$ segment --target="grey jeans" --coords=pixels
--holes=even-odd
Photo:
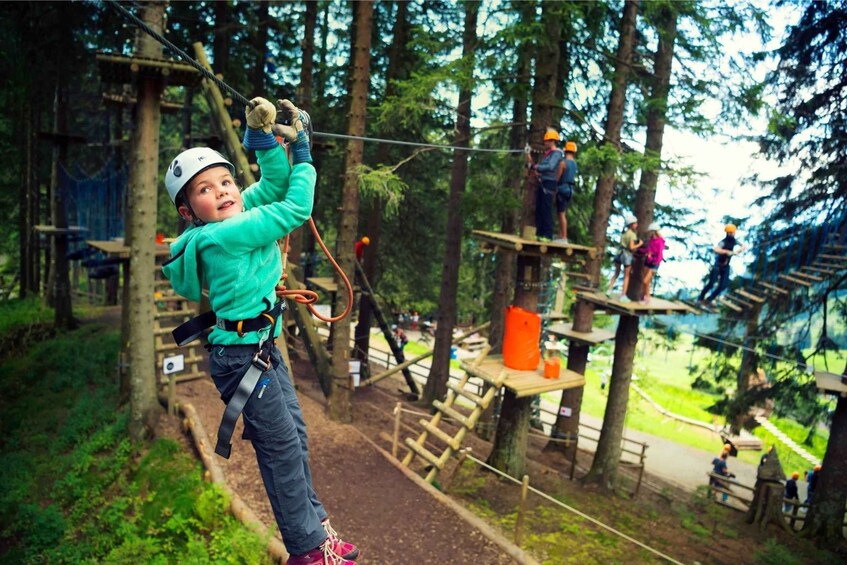
[[[251,441],[255,451],[261,476],[286,548],[291,555],[299,555],[317,548],[327,537],[321,523],[328,516],[314,490],[309,466],[306,427],[301,408],[286,367],[278,349],[274,347],[271,354],[272,368],[263,374],[243,411],[245,429],[244,438]],[[212,346],[210,356],[211,375],[223,401],[228,402],[234,393],[242,377],[247,371],[258,348],[254,345]]]

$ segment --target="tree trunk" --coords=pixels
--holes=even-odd
[[[56,330],[69,330],[76,326],[73,316],[70,288],[69,263],[67,258],[68,238],[66,234],[57,233],[51,240],[52,250],[51,255],[52,259],[51,278],[48,287],[48,303],[54,307],[54,325]],[[59,171],[61,164],[67,161],[67,140],[56,138],[53,143],[53,156],[51,166],[50,201],[52,225],[58,229],[68,228],[63,195],[59,188]],[[59,83],[56,88],[54,100],[54,134],[67,134],[67,100],[63,77],[58,77]]]
[[[541,19],[545,32],[539,35],[535,51],[536,70],[534,79],[532,95],[532,117],[530,125],[529,140],[536,155],[544,152],[543,136],[547,128],[553,126],[553,108],[560,103],[556,99],[556,88],[559,66],[559,47],[557,41],[548,38],[559,38],[561,26],[559,8],[555,2],[543,2],[541,6]],[[526,178],[523,201],[524,218],[523,225],[535,225],[536,191],[541,189],[540,182],[535,174],[528,174]]]
[[[299,108],[308,112],[312,112],[312,78],[314,66],[313,62],[315,46],[315,33],[318,2],[305,2],[304,33],[302,48],[302,58],[299,84],[297,86],[295,103]],[[305,227],[295,230],[290,234],[289,245],[289,259],[301,267],[301,257],[305,235],[309,230]]]
[[[616,344],[613,365],[609,386],[609,393],[600,436],[592,466],[586,478],[597,482],[610,491],[616,487],[618,466],[621,458],[623,431],[625,422],[633,364],[638,337],[639,320],[637,316],[621,315],[615,339]]]
[[[385,78],[386,82],[385,98],[392,96],[397,91],[393,82],[405,78],[406,74],[402,60],[406,48],[409,29],[408,22],[408,3],[404,1],[396,2],[397,12],[394,20],[392,44],[389,53],[389,60]],[[370,245],[364,249],[363,268],[365,275],[373,286],[377,285],[376,268],[380,245],[382,222],[382,201],[374,197],[369,204],[365,234],[370,238]],[[369,349],[370,331],[372,320],[372,306],[371,301],[362,297],[359,304],[358,322],[355,331],[355,355],[366,362]],[[388,161],[390,148],[389,144],[380,144],[377,150],[375,162],[381,164]],[[389,138],[395,133],[387,128],[380,132],[380,136]],[[371,300],[376,300],[376,296],[372,296]]]
[[[491,353],[499,353],[502,349],[502,344],[505,327],[504,313],[512,298],[512,291],[514,280],[516,255],[511,252],[502,250],[497,252],[494,288],[490,317],[491,321],[488,339],[492,347]],[[516,89],[513,101],[512,127],[510,133],[509,149],[523,149],[527,142],[527,129],[525,125],[528,111],[528,101],[524,89]],[[508,172],[512,192],[519,200],[526,178],[526,169],[520,160],[509,161],[511,166]],[[522,81],[529,76],[531,59],[527,48],[519,48],[517,52],[517,60],[514,74]],[[521,224],[520,209],[506,212],[501,222],[501,233],[514,234]],[[528,27],[532,24],[535,5],[529,1],[518,4],[521,25]]]
[[[220,73],[227,77],[227,68],[229,64],[232,32],[231,28],[232,20],[232,11],[231,0],[220,0],[213,3],[214,9],[214,18],[215,32],[213,40],[213,67]]]
[[[815,540],[820,545],[834,550],[844,544],[843,524],[847,499],[847,397],[839,396],[830,428],[830,434],[811,508],[807,515],[802,532],[802,536]],[[847,376],[847,365],[841,375]]]
[[[254,64],[251,75],[251,80],[254,96],[258,96],[267,97],[265,85],[265,61],[267,49],[269,24],[269,2],[266,0],[260,0],[252,4],[255,6],[257,24],[254,30],[252,30],[252,45],[254,52]]]
[[[452,331],[456,324],[456,301],[458,290],[458,271],[461,258],[462,222],[462,202],[466,184],[468,167],[468,152],[461,149],[455,149],[451,172],[446,239],[433,358],[431,370],[424,388],[422,400],[425,405],[431,405],[434,400],[445,398],[449,376]],[[456,114],[456,134],[454,145],[458,147],[468,147],[470,140],[471,99],[473,94],[475,59],[476,29],[479,6],[478,2],[466,2],[463,38],[463,53],[464,67],[461,72],[458,104]]]
[[[342,209],[339,219],[337,246],[339,267],[344,271],[350,281],[354,281],[354,244],[358,227],[359,195],[357,170],[363,160],[363,142],[359,139],[350,139],[347,145],[345,164],[345,177],[342,195]],[[351,106],[348,135],[358,137],[365,134],[366,110],[370,72],[370,54],[373,1],[360,1],[355,4],[355,19],[358,31],[353,52],[353,71],[351,94]],[[348,422],[352,421],[351,388],[348,366],[350,355],[350,316],[336,323],[333,332],[332,370],[333,374],[332,388],[329,400],[329,416],[333,421]],[[348,307],[348,298],[345,292],[339,292],[337,307],[340,312]],[[335,279],[339,289],[343,289],[343,282],[338,274]]]
[[[38,198],[37,192],[38,188],[34,180],[35,163],[34,138],[34,121],[31,100],[28,96],[22,103],[22,112],[24,119],[24,133],[23,140],[24,144],[25,164],[20,191],[21,211],[19,217],[20,288],[19,295],[22,299],[28,295],[38,293],[37,273],[39,252],[34,234],[34,229]]]
[[[616,152],[620,153],[620,138],[623,122],[626,93],[634,42],[638,4],[638,0],[626,0],[621,21],[619,41],[615,61],[614,79],[609,101],[605,126],[604,145],[611,145]],[[589,228],[592,244],[598,250],[595,258],[586,260],[585,272],[591,276],[591,282],[597,283],[605,254],[606,236],[616,176],[616,159],[608,159],[596,184],[592,216]],[[553,436],[573,439],[577,438],[583,392],[581,388],[565,390],[562,395]],[[590,332],[593,326],[594,306],[586,302],[580,301],[575,305],[573,327],[575,331]],[[569,346],[568,369],[584,374],[589,350],[588,346],[571,341]],[[566,449],[568,457],[576,456],[576,445]],[[567,417],[562,415],[562,408],[568,408],[571,415]]]
[[[511,390],[505,389],[493,446],[488,458],[488,464],[512,476],[518,477],[524,474],[526,463],[526,452],[533,400],[532,396],[517,398]],[[515,293],[514,305],[529,311],[536,311],[538,298],[537,287],[539,282],[541,261],[539,257],[519,254],[517,264],[518,277]]]
[[[654,70],[651,83],[651,94],[648,102],[645,147],[645,163],[642,167],[640,180],[635,199],[635,215],[639,222],[639,236],[646,241],[648,226],[654,221],[655,196],[662,159],[663,139],[667,113],[677,26],[678,14],[674,6],[669,5],[661,8],[657,23],[659,38],[654,59]],[[643,256],[637,256],[633,263],[627,295],[631,298],[640,299],[643,294],[642,274],[643,264]]]
[[[129,306],[128,313],[131,319],[129,341],[131,345],[129,356],[131,392],[130,431],[132,439],[137,442],[151,435],[160,411],[157,399],[153,328],[154,322],[152,298],[154,292],[155,238],[157,203],[160,114],[160,98],[163,88],[162,82],[156,78],[144,77],[139,81],[137,110],[139,123],[134,133],[133,158],[130,164],[129,197],[133,203],[133,211],[128,220],[131,229]],[[143,21],[159,33],[164,33],[165,2],[150,2],[144,8]],[[139,31],[136,52],[139,57],[162,58],[162,46],[145,33]]]
[[[746,396],[749,389],[749,377],[758,369],[758,356],[754,348],[759,327],[760,306],[754,305],[747,313],[747,319],[745,325],[745,334],[743,342],[742,357],[736,379],[736,391],[735,398],[731,405],[730,424],[731,433],[738,435],[745,424],[749,407]]]

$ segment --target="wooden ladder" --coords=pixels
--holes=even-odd
[[[406,438],[405,443],[409,450],[402,462],[404,466],[409,467],[417,455],[429,463],[430,467],[425,480],[431,484],[439,470],[443,470],[451,455],[459,449],[467,432],[473,429],[502,386],[506,378],[507,373],[504,369],[496,378],[486,378],[478,375],[489,385],[482,396],[466,391],[465,386],[470,378],[467,371],[457,383],[447,381],[448,392],[444,402],[434,401],[433,406],[437,411],[428,422],[424,417],[418,420],[423,429],[417,439]],[[430,434],[446,446],[439,456],[423,446]],[[454,436],[438,427],[445,417],[456,421],[461,426]],[[463,414],[453,407],[459,397],[466,399],[474,406],[469,414]],[[474,360],[473,365],[478,366],[484,359],[492,347],[487,344],[480,355]]]
[[[175,414],[175,383],[204,377],[205,373],[200,370],[199,364],[205,358],[197,349],[199,342],[195,341],[186,348],[181,348],[174,343],[171,333],[175,327],[197,315],[197,305],[175,294],[162,274],[161,266],[157,265],[155,273],[156,289],[153,299],[155,311],[154,318],[154,330],[155,368],[158,385],[167,387],[168,413]],[[166,357],[180,354],[182,351],[184,355],[184,372],[164,374],[164,361]]]

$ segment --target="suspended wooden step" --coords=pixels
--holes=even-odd
[[[814,264],[811,266],[805,266],[800,268],[814,273],[818,273],[826,275],[831,275],[835,273],[835,271],[831,269],[815,266],[819,264]]]
[[[747,308],[753,308],[753,304],[737,294],[738,293],[734,292],[727,297],[737,304],[739,304]]]
[[[783,288],[764,281],[757,281],[757,283],[766,289],[778,294],[789,294],[789,290]]]
[[[745,298],[751,301],[759,304],[763,304],[765,302],[765,298],[759,296],[747,291],[743,289],[736,289],[736,293]]]
[[[798,278],[810,280],[816,282],[820,282],[824,280],[822,277],[799,271],[795,271],[789,274]]]
[[[811,287],[812,283],[809,281],[805,280],[786,274],[778,274],[778,278],[797,284],[803,285],[807,287]]]
[[[835,261],[843,262],[847,261],[847,256],[842,255],[824,254],[819,254],[818,257],[819,258]]]
[[[719,302],[730,309],[739,313],[743,312],[743,308],[731,300],[725,297],[720,297],[718,300]]]
[[[502,386],[506,376],[504,370],[495,376],[486,374],[483,380],[489,385],[482,396],[464,390],[471,375],[467,371],[457,383],[449,382],[447,396],[444,402],[434,401],[432,406],[437,410],[429,421],[422,419],[418,421],[423,429],[417,439],[407,438],[403,441],[409,450],[401,463],[408,468],[417,456],[429,463],[430,467],[425,479],[431,483],[439,470],[443,469],[452,454],[459,449],[467,432],[473,429],[482,415]],[[424,445],[430,435],[444,445],[442,453],[434,453]],[[446,417],[459,424],[458,432],[452,435],[440,427]],[[471,405],[470,414],[462,414],[455,406],[459,398]],[[473,367],[487,356],[490,346],[486,346],[480,355],[469,366]]]

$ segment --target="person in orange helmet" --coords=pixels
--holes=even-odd
[[[568,243],[567,230],[567,221],[566,212],[569,206],[573,196],[575,185],[575,181],[578,169],[575,157],[577,150],[577,144],[573,141],[568,141],[565,143],[564,156],[560,166],[560,173],[556,197],[556,207],[559,220],[559,237],[553,242],[562,243]]]
[[[354,244],[354,249],[356,260],[360,262],[363,260],[364,252],[365,247],[370,244],[370,240],[368,236],[364,236]]]
[[[710,306],[717,296],[729,286],[730,260],[732,256],[743,251],[745,248],[736,238],[737,227],[733,224],[727,224],[724,229],[726,234],[725,238],[716,244],[713,249],[715,256],[714,264],[710,272],[708,282],[701,292],[698,298],[698,304],[704,306]],[[717,288],[710,293],[709,292],[717,282]]]
[[[536,192],[536,236],[539,241],[551,241],[553,237],[553,199],[557,193],[563,157],[562,151],[557,147],[559,136],[558,132],[552,128],[548,128],[543,138],[545,147],[545,153],[537,164],[534,164],[529,153],[526,152],[527,166],[533,170],[541,183]]]

